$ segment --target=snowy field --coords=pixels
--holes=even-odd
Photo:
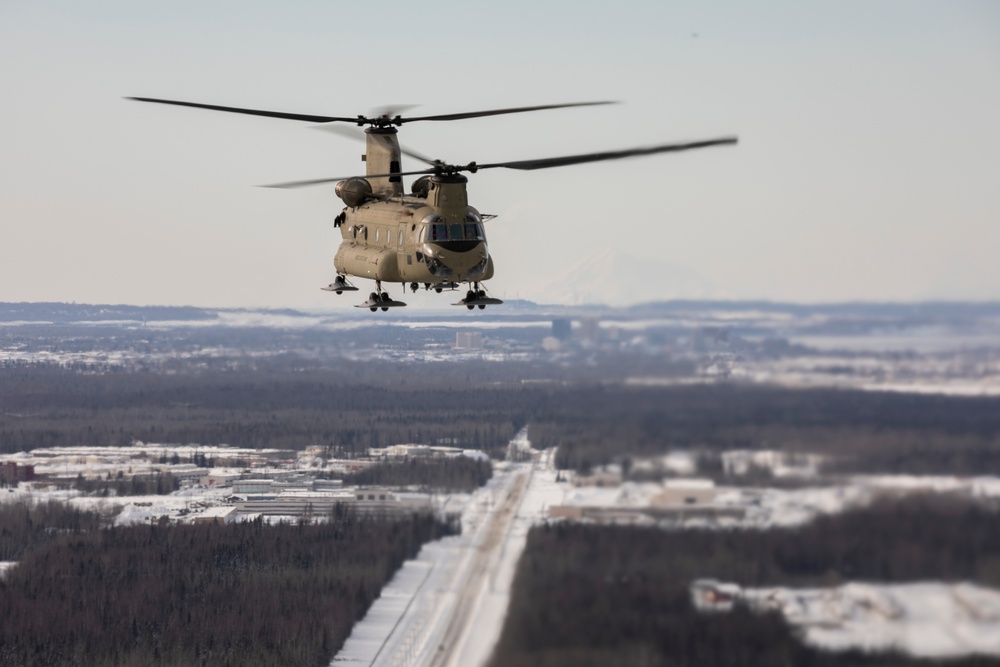
[[[915,657],[945,659],[974,654],[1000,656],[1000,592],[966,583],[952,584],[923,582],[891,585],[864,583],[852,583],[833,588],[796,589],[780,588],[739,589],[735,584],[720,584],[728,591],[732,591],[752,609],[759,611],[778,610],[808,645],[827,650],[900,651]]]

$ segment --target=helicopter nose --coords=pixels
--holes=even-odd
[[[478,277],[485,271],[488,261],[488,249],[485,242],[481,242],[469,251],[460,252],[441,250],[425,253],[428,257],[427,267],[437,277],[461,280]]]

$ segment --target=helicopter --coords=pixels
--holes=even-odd
[[[290,113],[143,97],[127,97],[131,100],[307,122],[331,129],[347,130],[339,122],[364,127],[366,173],[362,175],[294,181],[269,185],[264,187],[291,188],[336,183],[335,192],[345,205],[334,221],[343,238],[333,260],[337,278],[323,289],[338,294],[359,290],[347,277],[375,280],[375,291],[357,308],[367,308],[373,312],[407,305],[384,291],[382,283],[400,283],[414,292],[421,288],[439,293],[468,284],[466,296],[453,305],[471,309],[504,303],[488,294],[483,283],[493,277],[496,269],[488,247],[483,223],[497,216],[485,215],[469,204],[466,173],[498,168],[527,171],[738,143],[734,137],[547,158],[488,163],[450,164],[399,145],[397,128],[409,122],[446,121],[564,108],[602,105],[614,102],[578,102],[422,116],[401,116],[402,108],[386,107],[369,116],[332,116]],[[429,166],[420,170],[403,171],[401,164],[403,154]],[[403,176],[416,176],[407,195],[403,187]]]

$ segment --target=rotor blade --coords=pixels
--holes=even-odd
[[[366,142],[367,138],[365,132],[361,129],[343,126],[332,123],[327,123],[313,126],[313,129],[317,129],[330,132],[351,139],[358,141]],[[401,145],[399,151],[403,154],[431,165],[437,164],[435,160],[423,155],[416,151]]]
[[[451,114],[447,114],[416,117],[406,117],[400,118],[400,123],[419,121],[447,121],[489,116],[552,109],[583,106],[590,106],[612,104],[617,103],[612,101],[602,101],[598,102],[572,103],[563,104],[548,105],[514,108],[498,109],[482,111]]]
[[[189,107],[251,115],[319,123],[336,122],[346,122],[357,123],[359,118],[337,117],[289,113],[272,111],[248,109],[188,102],[140,97],[127,97],[126,99],[143,102],[148,102]]]
[[[331,178],[313,179],[262,185],[257,187],[286,189],[331,183],[347,180],[354,178],[381,178],[431,174],[437,173],[435,169],[426,169],[417,171],[397,172],[382,174],[370,174]]]
[[[420,105],[410,104],[404,104],[402,105],[388,105],[372,109],[369,113],[374,117],[386,116],[392,118],[410,109],[415,108]]]
[[[736,144],[739,140],[735,137],[723,138],[678,144],[673,144],[616,151],[497,163],[481,164],[472,163],[462,166],[439,164],[438,168],[404,172],[307,180],[267,185],[260,187],[291,188],[321,184],[356,178],[381,178],[442,173],[443,168],[451,173],[463,171],[475,172],[483,169],[504,168],[523,170],[531,170],[584,163],[619,159],[668,152],[676,152],[719,145]]]
[[[570,165],[584,163],[620,159],[666,152],[674,152],[727,144],[736,144],[738,140],[734,137],[724,138],[679,144],[673,144],[624,150],[547,158],[477,165],[477,169],[499,168],[498,167],[523,170],[531,170]]]

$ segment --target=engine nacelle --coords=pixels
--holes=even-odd
[[[353,208],[362,204],[372,196],[372,187],[368,180],[363,178],[352,178],[337,183],[335,191],[337,196],[343,200],[346,205]]]
[[[414,195],[418,197],[427,198],[431,185],[431,175],[425,175],[414,181],[411,186],[411,190]]]

